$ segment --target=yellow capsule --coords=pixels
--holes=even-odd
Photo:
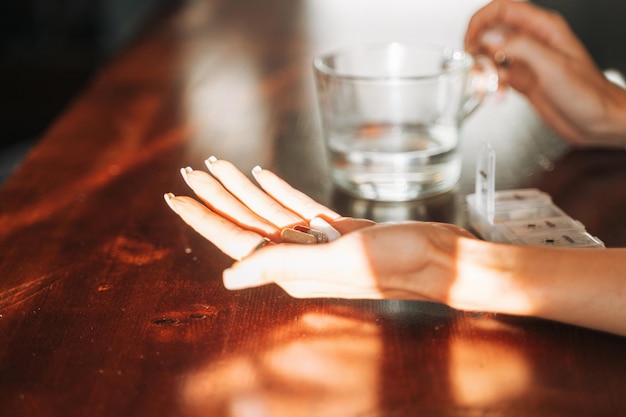
[[[298,225],[293,227],[294,230],[309,234],[315,236],[317,240],[317,243],[326,243],[328,242],[328,238],[326,234],[318,230],[309,227],[304,225]]]
[[[300,244],[318,244],[318,239],[314,236],[310,234],[306,233],[290,228],[286,228],[281,230],[281,238],[283,242],[293,243]]]

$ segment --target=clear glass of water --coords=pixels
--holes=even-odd
[[[488,60],[474,57],[460,50],[445,46],[393,42],[352,47],[319,56],[313,62],[316,81],[318,101],[326,144],[330,160],[333,181],[341,189],[355,197],[380,201],[406,201],[434,195],[450,190],[458,181],[461,170],[461,159],[459,153],[459,128],[461,123],[480,103],[485,96],[497,91],[497,73]]]

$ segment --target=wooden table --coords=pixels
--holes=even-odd
[[[535,186],[549,192],[562,208],[610,246],[626,246],[626,153],[615,151],[570,151],[541,125],[522,99],[513,95],[504,102],[482,108],[464,126],[465,173],[456,190],[438,198],[402,204],[369,203],[344,197],[329,185],[312,91],[310,58],[324,43],[313,35],[328,31],[333,19],[318,18],[322,0],[219,0],[186,2],[105,68],[47,133],[0,192],[0,416],[13,416],[616,416],[626,409],[626,339],[544,320],[460,312],[432,303],[397,301],[296,300],[275,286],[231,292],[222,288],[221,273],[231,261],[186,226],[163,203],[163,192],[188,193],[177,169],[188,164],[198,169],[209,154],[231,160],[246,171],[258,164],[275,170],[297,187],[345,213],[385,220],[407,218],[464,223],[463,196],[473,190],[473,150],[478,139],[487,138],[498,151],[498,189]]]

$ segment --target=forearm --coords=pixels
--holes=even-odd
[[[457,278],[450,291],[450,304],[456,307],[470,309],[540,317],[624,335],[626,335],[626,249],[552,249],[496,244],[468,239],[464,239],[459,242],[456,261]]]

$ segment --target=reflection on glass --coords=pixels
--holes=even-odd
[[[378,409],[379,365],[382,349],[379,328],[372,323],[339,316],[309,312],[293,323],[279,327],[267,333],[259,340],[249,340],[248,349],[226,354],[206,367],[185,378],[182,391],[184,415],[195,416],[226,415],[236,417],[264,417],[333,416],[372,415]]]
[[[461,210],[457,208],[458,200],[455,192],[450,192],[424,199],[405,202],[382,202],[360,199],[349,196],[336,189],[332,197],[332,207],[344,215],[359,218],[367,218],[379,222],[396,222],[410,220],[433,221],[462,224],[463,220],[460,216]]]

